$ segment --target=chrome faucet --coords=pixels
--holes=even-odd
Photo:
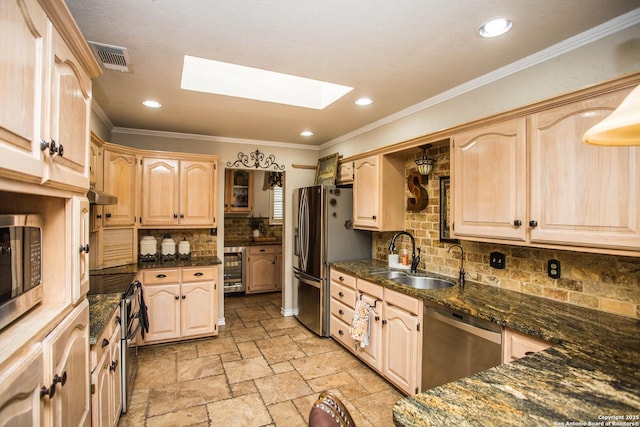
[[[398,236],[403,235],[407,235],[411,239],[412,247],[412,254],[410,272],[413,273],[417,273],[417,267],[420,261],[420,252],[421,252],[420,248],[417,248],[417,255],[416,250],[415,239],[410,233],[405,231],[401,231],[394,234],[391,240],[389,247],[389,252],[395,251],[395,242]]]
[[[448,252],[450,253],[452,248],[456,247],[460,249],[461,255],[461,261],[459,273],[459,280],[461,289],[464,289],[466,272],[465,273],[464,266],[464,251],[460,244],[454,244],[449,247]]]

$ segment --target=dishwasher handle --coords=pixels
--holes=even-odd
[[[490,341],[500,345],[502,343],[501,334],[497,332],[492,331],[471,325],[463,321],[450,318],[430,308],[427,311],[428,315],[437,320],[466,332]]]

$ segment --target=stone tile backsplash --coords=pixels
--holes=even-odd
[[[224,225],[225,237],[225,241],[234,241],[251,239],[253,231],[249,223],[250,217],[236,217],[226,216]],[[264,227],[264,235],[271,236],[275,236],[282,239],[282,225],[269,225],[269,218],[258,218],[262,220]]]
[[[169,229],[165,230],[157,229],[152,230],[146,229],[138,229],[138,243],[143,236],[151,235],[156,238],[158,242],[158,253],[161,248],[161,243],[165,235],[170,235],[175,241],[177,246],[184,238],[190,242],[191,257],[212,256],[217,256],[217,236],[212,236],[210,230],[212,229]]]
[[[640,318],[640,258],[504,245],[466,241],[459,241],[465,252],[464,266],[468,280],[507,289],[630,317]],[[416,237],[416,245],[421,248],[422,254],[419,268],[457,278],[460,265],[460,253],[457,249],[448,254],[449,243],[439,242],[439,177],[449,175],[449,147],[432,148],[428,154],[437,158],[437,162],[426,186],[429,197],[429,204],[422,212],[405,212],[405,228]],[[374,258],[386,261],[388,254],[388,245],[394,233],[374,233]],[[489,254],[494,251],[501,252],[506,256],[505,270],[496,269],[489,266]],[[552,258],[561,263],[561,279],[552,279],[547,274],[547,263]],[[397,242],[398,250],[410,249],[410,240],[402,236]],[[407,172],[415,169],[412,155],[406,162]],[[407,198],[412,195],[407,190]],[[416,149],[416,158],[420,154]]]

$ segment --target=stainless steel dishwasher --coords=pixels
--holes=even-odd
[[[426,390],[446,383],[466,377],[481,371],[501,364],[502,354],[502,342],[501,327],[489,321],[483,320],[454,310],[426,303],[424,313],[423,361],[422,372],[422,390]]]

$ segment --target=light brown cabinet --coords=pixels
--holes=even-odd
[[[136,207],[135,203],[136,193],[136,156],[130,152],[121,150],[111,145],[104,149],[104,191],[117,197],[117,204],[104,206],[104,212],[103,225],[106,227],[113,227],[134,226],[136,219]]]
[[[281,259],[282,253],[282,246],[270,245],[265,246],[250,246],[247,251],[247,277],[248,275],[246,290],[247,294],[263,292],[270,292],[278,290],[282,288],[282,263]]]
[[[215,213],[215,203],[217,167],[216,162],[161,158],[142,157],[142,187],[141,225],[146,226],[198,226],[215,227],[216,222]]]
[[[422,333],[423,301],[355,277],[331,268],[330,273],[331,286],[330,293],[330,335],[366,363],[407,394],[414,394],[420,392],[422,377]],[[368,302],[372,309],[369,324],[369,344],[363,347],[350,336],[350,327],[358,299]]]
[[[640,150],[636,147],[600,147],[582,143],[582,136],[585,131],[608,115],[622,100],[630,89],[623,89],[550,108],[522,117],[505,121],[457,134],[452,140],[452,177],[454,232],[456,238],[475,240],[615,253],[638,254],[640,246],[640,203],[637,184],[640,180]]]
[[[539,339],[516,331],[509,328],[504,328],[503,333],[503,363],[508,363],[526,356],[527,355],[544,350],[553,346],[549,343]]]
[[[171,341],[188,338],[217,335],[217,267],[186,267],[173,269],[152,269],[143,271],[143,290],[146,303],[148,307],[149,323],[149,331],[144,335],[143,344]]]
[[[383,155],[378,155],[356,160],[354,164],[353,201],[353,228],[378,231],[404,230],[404,190],[405,186],[404,161],[401,159]]]
[[[234,213],[250,213],[253,209],[253,195],[254,191],[253,184],[253,171],[242,170],[238,169],[227,169],[225,172],[225,212]]]
[[[75,231],[71,233],[71,247],[74,253],[71,258],[71,262],[73,271],[72,278],[72,291],[71,300],[72,304],[76,304],[83,299],[89,290],[89,280],[90,267],[89,256],[91,248],[89,242],[90,216],[90,207],[88,201],[83,197],[73,196],[70,202],[73,215],[71,228]]]
[[[90,425],[90,401],[89,330],[89,307],[86,299],[48,335],[43,342],[44,356],[44,378],[48,394],[44,401],[44,409],[43,426],[59,426],[63,425],[86,426]]]
[[[41,5],[33,0],[22,2],[5,2],[0,9],[0,19],[4,24],[0,30],[0,38],[4,41],[2,56],[0,91],[3,95],[0,111],[0,144],[3,154],[0,158],[0,175],[11,178],[18,178],[24,181],[67,189],[81,190],[88,187],[89,176],[87,146],[89,135],[89,110],[91,98],[91,78],[100,74],[97,62],[85,56],[79,61],[74,53],[87,46],[71,48],[60,35],[56,25],[52,25]],[[46,7],[53,10],[60,6],[53,2]]]
[[[0,426],[36,426],[42,424],[43,406],[40,397],[41,388],[44,383],[43,372],[44,361],[42,345],[37,342],[29,351],[0,373]]]
[[[91,404],[92,412],[91,425],[95,427],[108,427],[117,425],[122,407],[121,394],[121,340],[121,331],[119,321],[119,309],[117,309],[112,316],[103,333],[97,340],[95,345],[91,349]]]
[[[354,180],[354,161],[348,161],[344,162],[339,162],[336,180],[336,185],[345,185],[352,184]]]

